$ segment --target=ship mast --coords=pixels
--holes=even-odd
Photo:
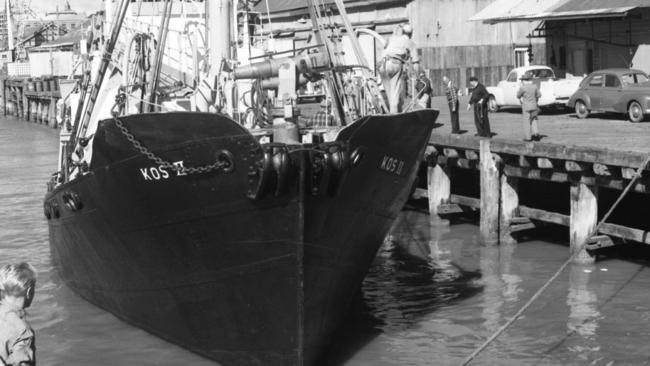
[[[153,113],[156,109],[157,95],[157,90],[159,85],[160,75],[162,68],[167,36],[168,32],[169,24],[173,8],[172,4],[172,0],[166,0],[161,20],[161,24],[159,28],[159,32],[157,40],[158,42],[158,47],[155,56],[152,73],[152,78],[148,88],[149,97],[148,95],[149,110]]]
[[[233,13],[233,0],[207,0],[205,3],[207,43],[208,45],[208,63],[209,67],[207,77],[208,83],[213,90],[219,88],[220,84],[217,79],[219,77],[221,66],[223,61],[232,59],[231,44],[231,24]],[[218,94],[214,93],[209,93],[213,95],[217,94],[215,98],[209,98],[209,104],[214,105],[218,100]]]
[[[208,38],[209,51],[208,56],[211,67],[209,73],[210,80],[218,74],[218,66],[223,59],[228,60],[232,58],[231,53],[231,23],[233,0],[208,0],[206,3],[206,22]]]
[[[93,88],[91,89],[91,93],[86,107],[85,112],[80,121],[75,121],[73,128],[73,136],[83,137],[84,136],[94,109],[96,101],[112,56],[123,22],[127,12],[130,0],[121,0],[117,17],[111,27],[111,31],[110,36],[104,46],[104,49],[99,67]],[[73,144],[77,141],[71,141]],[[76,131],[77,125],[79,129]]]

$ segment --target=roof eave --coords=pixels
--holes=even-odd
[[[486,24],[494,24],[510,22],[521,22],[544,21],[548,21],[559,20],[557,21],[580,19],[611,18],[625,17],[633,10],[637,7],[630,7],[616,10],[602,9],[597,9],[601,12],[595,11],[591,12],[587,11],[575,13],[577,12],[557,13],[549,12],[531,15],[520,15],[508,17],[501,17],[486,19],[475,19],[472,21],[481,21]]]

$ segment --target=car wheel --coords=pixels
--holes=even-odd
[[[639,102],[635,101],[634,101],[629,104],[628,109],[628,115],[629,119],[633,122],[640,122],[644,120],[644,117],[643,110]]]
[[[496,98],[492,95],[490,95],[488,101],[488,111],[491,112],[497,112],[499,111],[499,107],[496,101]]]
[[[575,112],[577,117],[581,119],[582,119],[586,118],[589,114],[589,110],[588,110],[586,105],[582,100],[578,100],[575,104]]]

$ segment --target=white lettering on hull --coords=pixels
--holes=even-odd
[[[160,165],[160,166],[149,167],[145,168],[140,168],[140,172],[142,176],[145,181],[156,181],[169,179],[172,176],[165,166]],[[179,161],[172,163],[175,167],[180,168],[184,168],[183,161]],[[183,176],[188,174],[178,170],[176,176]]]
[[[380,169],[385,171],[391,173],[398,175],[402,175],[404,171],[405,161],[396,158],[388,156],[384,156],[380,165]]]

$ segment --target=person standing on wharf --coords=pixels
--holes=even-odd
[[[484,85],[482,85],[474,75],[470,79],[470,84],[472,88],[471,96],[468,105],[467,110],[474,108],[474,119],[478,136],[485,137],[491,137],[491,132],[489,122],[487,106],[489,95]]]

